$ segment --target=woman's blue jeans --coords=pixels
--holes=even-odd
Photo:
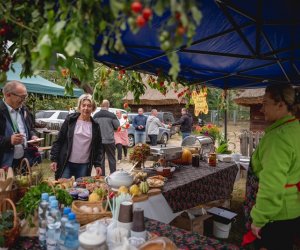
[[[65,167],[61,178],[70,178],[73,176],[74,176],[76,180],[77,178],[87,176],[88,169],[89,163],[77,163],[67,162],[66,166]]]

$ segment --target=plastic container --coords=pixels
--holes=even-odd
[[[60,237],[59,242],[60,250],[63,250],[64,248],[65,238],[66,234],[65,230],[65,226],[68,221],[68,215],[71,211],[71,208],[69,207],[65,207],[63,211],[63,214],[61,220],[61,224]]]
[[[227,224],[225,224],[215,221],[213,221],[213,235],[218,238],[225,239],[227,239],[229,235],[231,227],[231,223]]]
[[[42,193],[41,197],[41,201],[38,209],[39,227],[38,238],[39,236],[39,244],[43,249],[46,245],[46,240],[47,222],[47,218],[46,218],[49,205],[48,198],[49,200],[49,196],[48,193]]]
[[[80,224],[76,222],[76,216],[75,214],[71,212],[68,216],[68,221],[65,226],[65,230],[66,234],[64,246],[66,248],[69,250],[77,250],[79,246],[79,240],[78,240]]]
[[[55,250],[59,249],[60,225],[61,227],[61,216],[60,211],[58,207],[58,201],[56,200],[52,200],[50,204],[50,211],[48,215],[47,216],[47,236],[46,240],[47,246],[47,250]]]

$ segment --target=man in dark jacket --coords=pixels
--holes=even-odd
[[[146,143],[146,127],[147,117],[142,113],[144,112],[142,108],[139,108],[138,111],[138,115],[134,117],[133,122],[132,124],[135,129],[135,145],[137,145],[139,143]]]
[[[36,139],[38,138],[31,129],[29,123],[28,125],[28,120],[25,119],[23,110],[21,109],[28,95],[26,88],[21,82],[16,81],[12,81],[5,84],[3,88],[4,99],[0,101],[0,167],[8,166],[17,167],[24,156],[25,150],[27,146],[27,141],[30,140]]]
[[[192,130],[193,123],[193,119],[191,115],[188,112],[186,108],[182,108],[181,113],[182,115],[180,119],[172,124],[172,126],[180,125],[180,130],[182,134],[182,139],[183,139],[191,134]]]
[[[94,118],[97,123],[99,124],[102,137],[102,142],[103,148],[102,146],[101,163],[102,175],[105,175],[105,152],[107,155],[109,164],[110,172],[111,173],[115,172],[116,170],[116,160],[115,153],[116,149],[114,135],[114,131],[116,131],[120,125],[119,121],[116,116],[116,115],[109,111],[108,112],[109,108],[110,105],[108,100],[103,100],[101,107],[101,110],[95,114],[93,118]]]

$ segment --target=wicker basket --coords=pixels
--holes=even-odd
[[[0,201],[4,200],[5,199],[9,199],[13,201],[15,203],[17,203],[18,199],[18,188],[15,186],[13,186],[11,190],[7,191],[4,191],[0,192]]]
[[[14,219],[13,224],[13,228],[4,232],[5,243],[5,247],[7,247],[9,248],[13,246],[20,234],[20,228],[19,217],[18,219],[16,208],[12,200],[6,198],[2,200],[0,204],[0,211],[3,211],[1,212],[8,210],[8,207],[11,207],[13,211]]]
[[[80,225],[84,225],[95,221],[105,217],[112,217],[112,213],[109,211],[107,211],[107,205],[104,209],[101,201],[99,202],[78,201],[73,201],[72,206],[72,211],[76,214],[76,218]],[[91,208],[98,207],[98,208],[100,212],[98,213],[85,213],[80,210],[81,205],[82,206],[84,205]]]

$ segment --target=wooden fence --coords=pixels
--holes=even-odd
[[[243,156],[251,156],[251,155],[258,144],[264,133],[263,131],[254,132],[246,130],[245,130],[240,134],[239,139],[240,137],[240,151]]]

